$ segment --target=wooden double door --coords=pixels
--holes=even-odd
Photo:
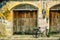
[[[36,28],[37,26],[37,11],[13,11],[13,34],[32,34],[32,32],[35,26]]]
[[[51,32],[60,32],[60,11],[55,10],[51,10],[50,13],[50,24]]]

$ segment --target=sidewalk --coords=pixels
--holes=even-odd
[[[49,37],[45,37],[33,38],[33,36],[31,35],[13,35],[13,36],[0,38],[0,40],[60,40],[59,38],[60,38],[60,37],[52,37],[53,36]]]

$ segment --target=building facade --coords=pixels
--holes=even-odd
[[[11,0],[7,2],[6,3],[1,9],[0,12],[0,17],[1,23],[0,21],[1,25],[4,25],[4,29],[5,35],[12,36],[10,35],[19,34],[25,34],[23,35],[28,34],[29,34],[29,31],[31,35],[32,34],[32,30],[36,27],[41,27],[42,28],[42,32],[45,28],[46,27],[49,31],[49,28],[51,32],[60,32],[60,26],[59,28],[60,22],[60,15],[59,17],[60,13],[59,15],[60,11],[59,13],[60,9],[60,1],[58,0],[44,0],[46,1],[42,0],[32,0],[34,1],[30,0],[26,0],[16,1],[13,0],[12,2]],[[2,29],[3,29],[3,28],[2,27]]]

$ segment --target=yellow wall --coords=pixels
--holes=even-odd
[[[10,12],[7,14],[7,18],[2,14],[1,14],[5,19],[6,20],[9,22],[10,22],[11,27],[10,25],[11,29],[11,30],[6,30],[6,35],[12,34],[13,28],[12,30],[13,27],[13,22],[12,24],[13,20],[13,16],[12,13],[13,15],[12,8],[13,8],[18,5],[23,4],[30,4],[37,7],[38,9],[38,15],[41,16],[37,18],[40,20],[42,20],[39,18],[42,18],[42,8],[43,10],[42,5],[42,1],[36,2],[31,2],[33,1],[29,2],[22,2],[16,1],[18,2],[14,1],[10,1],[12,2],[7,2],[6,5],[1,8],[3,11],[2,12],[3,14],[6,10],[7,8]],[[59,1],[50,1],[46,2],[46,6],[45,4],[46,8],[46,17],[49,18],[49,11],[51,7],[60,3]],[[48,25],[47,26],[49,27],[49,22],[47,23]],[[39,25],[40,25],[40,24],[39,23]]]
[[[13,32],[13,29],[12,28],[13,28],[13,25],[12,24],[13,24],[12,22],[13,22],[13,15],[12,14],[14,13],[12,12],[12,8],[14,8],[16,6],[21,4],[29,4],[32,5],[38,8],[38,13],[41,14],[41,9],[43,8],[41,7],[41,2],[7,2],[6,5],[2,7],[2,10],[5,11],[8,9],[10,12],[8,12],[8,14],[7,14],[7,18],[5,17],[5,20],[7,20],[8,22],[11,22],[11,24],[10,24],[12,27],[11,27],[11,30],[6,30],[6,35],[14,34],[12,32]],[[3,14],[4,12],[2,12]],[[4,15],[5,16],[5,15]],[[9,27],[10,27],[10,26]],[[11,32],[10,32],[11,31]]]

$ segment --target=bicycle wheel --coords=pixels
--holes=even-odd
[[[41,32],[38,30],[34,30],[33,32],[33,36],[34,38],[38,38],[40,36]]]
[[[41,31],[39,30],[38,29],[36,37],[38,38],[41,34]]]

